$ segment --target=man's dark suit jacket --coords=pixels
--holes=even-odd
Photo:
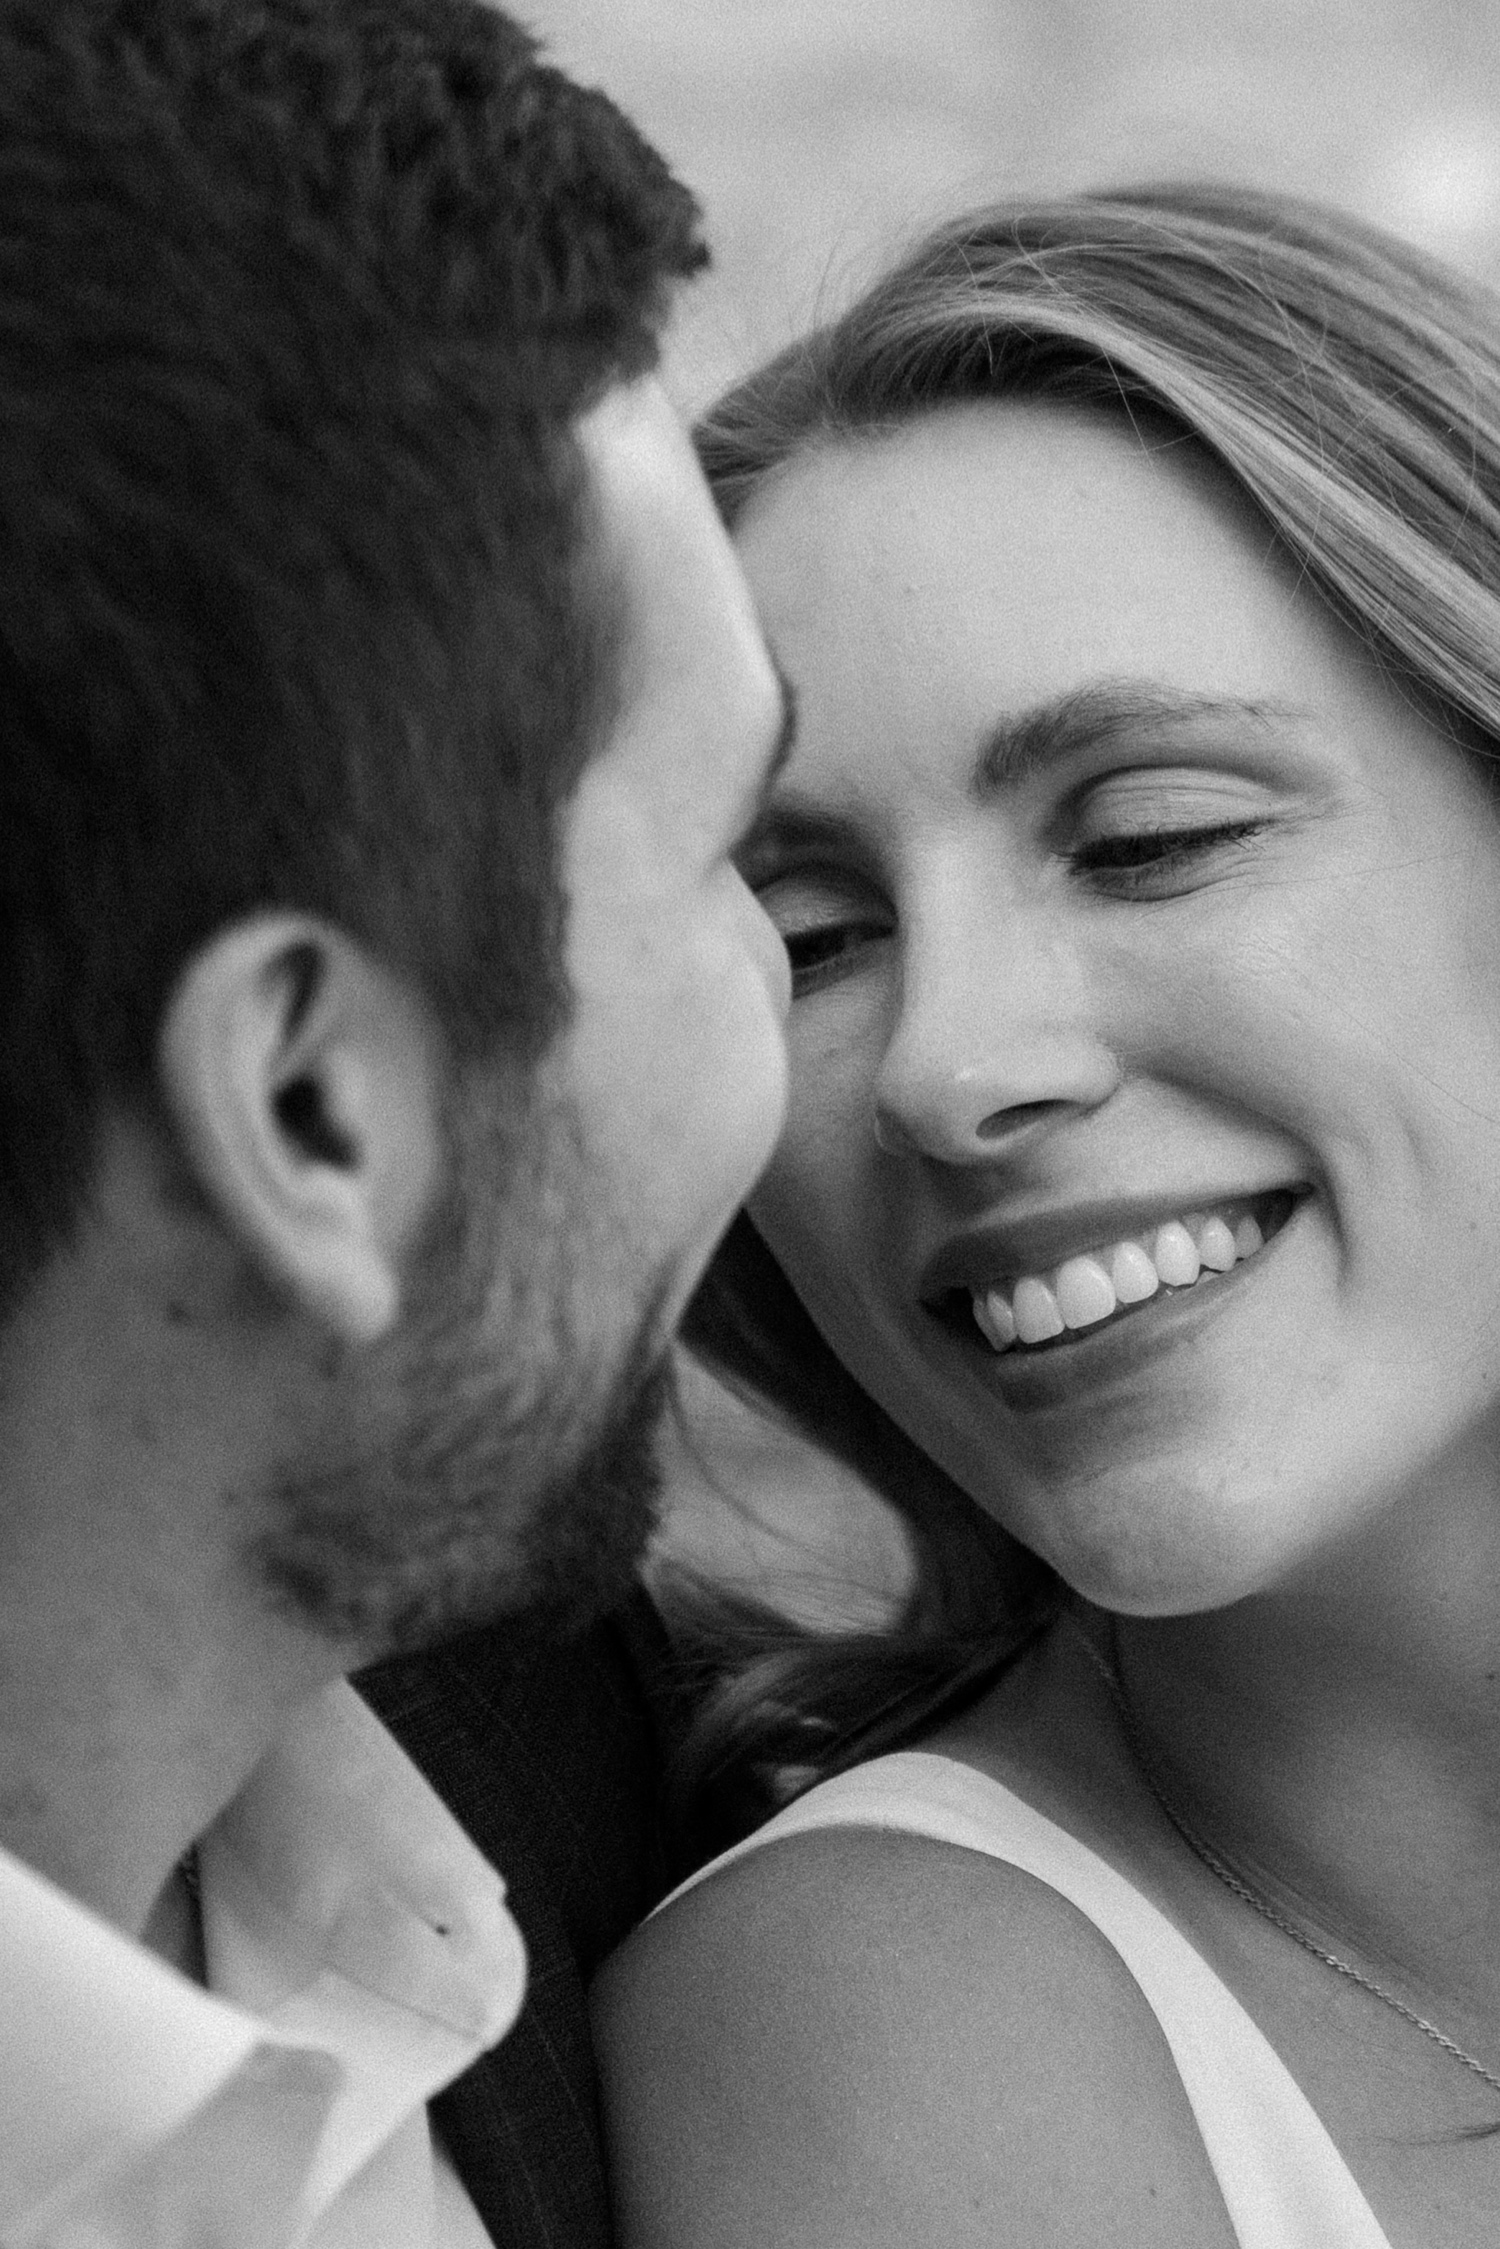
[[[432,2104],[436,2127],[498,2249],[611,2249],[595,2079],[585,2003],[586,1983],[601,1961],[662,1895],[668,1883],[659,1803],[667,1645],[650,1603],[643,1595],[570,1646],[536,1651],[518,1666],[505,1628],[473,1634],[438,1651],[381,1665],[358,1678],[360,1690],[502,1875],[529,1952],[528,1998],[513,2031]]]

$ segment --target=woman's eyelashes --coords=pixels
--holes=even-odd
[[[795,1000],[851,971],[863,943],[868,942],[872,932],[856,925],[833,924],[801,932],[783,932],[783,941],[791,967],[792,989]]]
[[[755,883],[759,900],[777,928],[789,957],[794,1000],[852,973],[872,946],[893,934],[894,917],[879,901],[834,877],[822,882],[815,876],[799,874]]]
[[[1243,811],[1235,818],[1203,819],[1199,806],[1147,801],[1143,790],[1123,790],[1068,816],[1062,834],[1049,823],[1031,830],[1038,855],[1096,894],[1115,901],[1149,903],[1185,896],[1230,872],[1240,855],[1274,823],[1268,813]],[[805,998],[860,972],[876,958],[876,949],[898,936],[898,913],[882,886],[843,868],[816,866],[747,869],[748,879],[780,934],[790,962],[794,1000]]]
[[[1220,870],[1224,861],[1264,832],[1269,822],[1262,816],[1204,824],[1144,827],[1105,834],[1073,846],[1066,855],[1071,869],[1115,897],[1169,897],[1183,893]]]
[[[1110,898],[1149,900],[1183,895],[1233,869],[1239,856],[1273,825],[1278,807],[1270,791],[1257,776],[1229,769],[1183,764],[1156,766],[1145,764],[1106,772],[1066,795],[1048,825],[1049,842],[1073,876]]]

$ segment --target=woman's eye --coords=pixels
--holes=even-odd
[[[1116,896],[1167,896],[1191,887],[1194,876],[1212,870],[1215,859],[1249,843],[1267,824],[1263,818],[1251,818],[1205,825],[1147,828],[1106,834],[1074,847],[1067,855],[1070,866]]]
[[[800,932],[783,932],[783,940],[791,966],[794,997],[811,988],[815,983],[825,981],[849,964],[866,934],[856,925],[836,924]]]
[[[841,884],[825,885],[805,878],[793,877],[756,886],[759,899],[782,938],[791,965],[793,996],[799,998],[852,972],[870,947],[891,934],[891,916],[866,895],[845,893]]]
[[[782,928],[780,932],[790,962],[793,998],[799,999],[853,971],[870,947],[889,934],[887,925],[876,921],[846,920],[802,928]]]

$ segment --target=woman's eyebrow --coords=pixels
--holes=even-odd
[[[1066,756],[1189,729],[1205,734],[1225,729],[1267,731],[1282,722],[1307,718],[1304,709],[1274,700],[1193,694],[1149,680],[1101,680],[1054,697],[998,722],[985,739],[975,762],[970,785],[972,795],[981,803]]]
[[[773,862],[788,854],[822,846],[837,847],[846,843],[854,832],[852,821],[793,797],[769,805],[754,822],[734,856],[742,872],[748,876],[755,866]]]
[[[1162,682],[1122,679],[1097,681],[1046,700],[996,722],[984,740],[971,772],[970,793],[981,805],[1065,757],[1089,750],[1165,744],[1175,732],[1195,735],[1206,747],[1227,733],[1269,735],[1279,727],[1308,720],[1306,708],[1275,699],[1191,694]],[[763,807],[735,856],[743,871],[795,852],[846,846],[857,829],[850,816],[803,799],[794,791]]]

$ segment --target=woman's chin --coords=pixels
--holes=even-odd
[[[1043,1558],[1076,1594],[1107,1612],[1144,1617],[1184,1615],[1224,1607],[1262,1591],[1277,1574],[1266,1512],[1238,1499],[1226,1513],[1223,1491],[1163,1477],[1132,1487],[1133,1479],[1103,1477],[1072,1506],[1055,1491],[1022,1513],[1008,1507],[1002,1520],[1022,1542]]]

